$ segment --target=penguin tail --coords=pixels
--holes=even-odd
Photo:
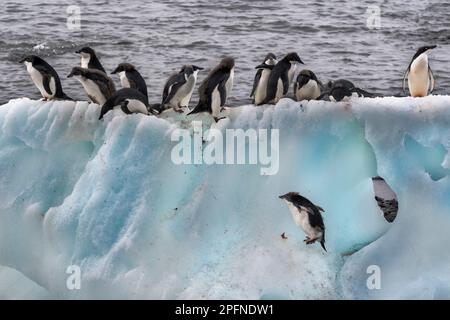
[[[199,113],[204,111],[204,103],[200,101],[199,102],[196,107],[193,107],[195,108],[186,115],[189,115]]]

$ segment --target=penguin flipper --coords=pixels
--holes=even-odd
[[[219,84],[218,89],[220,96],[221,102],[221,106],[224,106],[226,102],[227,96],[226,85],[226,81],[227,80],[223,81]]]
[[[431,83],[430,94],[433,93],[433,92],[435,88],[435,82],[434,75],[430,66],[428,72],[429,72],[429,76]]]
[[[273,71],[269,77],[268,84],[266,90],[266,97],[261,104],[267,104],[273,100],[275,98],[278,84],[278,80],[279,78]]]
[[[256,89],[260,81],[263,69],[258,69],[255,76],[253,86],[252,91],[250,95],[250,97],[253,97],[255,95]]]
[[[288,93],[289,89],[289,79],[287,71],[286,73],[283,73],[281,77],[283,84],[283,95],[286,95]]]
[[[405,73],[403,80],[403,91],[406,96],[406,80],[408,76],[410,69],[409,67]]]
[[[325,246],[325,243],[324,236],[323,234],[322,241],[321,239],[320,243],[325,252],[327,252],[327,250]]]
[[[179,73],[172,75],[168,80],[164,88],[163,95],[162,104],[168,104],[173,97],[181,86],[186,83],[186,80],[183,73]]]

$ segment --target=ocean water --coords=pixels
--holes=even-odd
[[[65,92],[76,99],[87,99],[78,81],[66,78],[72,67],[80,63],[73,51],[87,44],[96,49],[104,66],[111,72],[118,63],[126,61],[135,64],[146,80],[149,89],[150,103],[160,102],[163,85],[168,76],[184,64],[191,63],[207,68],[199,77],[200,82],[225,54],[236,58],[235,90],[227,103],[232,106],[248,103],[256,66],[262,61],[266,53],[273,52],[280,57],[289,51],[297,51],[306,63],[304,67],[313,70],[322,81],[345,77],[364,89],[387,95],[396,95],[401,93],[403,75],[416,49],[424,44],[437,44],[438,48],[429,57],[437,82],[436,94],[450,93],[450,58],[448,54],[450,35],[450,3],[441,1],[343,1],[339,0],[319,1],[297,1],[291,0],[269,1],[221,1],[211,0],[159,1],[143,2],[124,0],[59,1],[53,0],[42,1],[34,0],[25,1],[3,0],[0,15],[0,103],[19,97],[39,98],[38,92],[32,83],[23,65],[16,63],[23,55],[32,53],[44,57],[60,73]],[[75,4],[81,9],[81,29],[75,30],[67,28],[67,7]],[[380,10],[380,28],[368,28],[369,5],[377,5]],[[118,77],[113,78],[119,88]]]

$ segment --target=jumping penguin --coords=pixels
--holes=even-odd
[[[299,74],[294,85],[294,93],[297,101],[310,100],[314,100],[320,97],[322,88],[323,86],[316,76],[312,71],[308,70],[302,70]]]
[[[44,101],[57,99],[64,100],[74,100],[67,96],[63,91],[60,79],[56,71],[45,61],[39,57],[34,55],[30,55],[20,60],[20,63],[24,63],[31,78],[33,82],[39,90],[44,100]]]
[[[75,52],[81,56],[81,67],[87,69],[96,69],[105,73],[106,75],[106,72],[104,68],[100,62],[97,56],[95,51],[91,48],[89,47],[85,47]]]
[[[177,112],[183,112],[183,108],[187,108],[193,93],[195,85],[197,80],[198,72],[204,68],[193,65],[185,65],[179,72],[174,74],[170,76],[166,83],[164,87],[162,101],[161,105],[163,109],[167,107],[171,107]]]
[[[266,96],[267,86],[269,77],[271,72],[273,68],[277,62],[276,57],[273,53],[266,54],[266,56],[262,64],[261,64],[256,67],[257,71],[254,80],[253,88],[250,97],[253,98],[253,104],[257,105],[257,106],[261,104],[264,100]]]
[[[77,79],[82,85],[91,101],[97,104],[102,105],[116,92],[115,86],[111,78],[108,77],[105,73],[95,69],[87,69],[80,67],[74,67],[68,77],[69,78],[73,77]]]
[[[148,98],[148,94],[146,82],[139,72],[136,69],[134,65],[127,63],[122,63],[110,74],[118,74],[120,78],[121,84],[123,88],[133,88],[138,90]]]
[[[147,115],[151,113],[156,115],[156,112],[149,107],[148,100],[141,92],[136,89],[132,88],[124,88],[119,90],[115,93],[103,104],[99,118],[99,120],[103,119],[104,115],[115,108],[115,107],[119,107],[125,114],[140,113]]]
[[[203,82],[199,88],[199,101],[197,105],[189,114],[193,114],[201,112],[209,112],[217,123],[220,119],[218,118],[222,108],[225,104],[228,96],[231,94],[234,78],[234,70],[235,62],[233,57],[224,57],[219,65],[214,68]]]
[[[307,236],[304,242],[308,245],[314,243],[319,240],[322,247],[326,252],[325,241],[325,228],[321,212],[325,212],[322,208],[316,205],[296,192],[291,192],[279,197],[281,199],[285,200],[297,226],[303,229]]]
[[[406,78],[408,78],[408,84],[410,95],[413,97],[422,97],[426,96],[434,91],[435,83],[434,76],[429,64],[428,57],[427,53],[438,46],[434,45],[431,46],[424,46],[418,49],[411,61],[405,74],[403,81],[403,90],[405,93],[405,86]]]
[[[276,64],[271,73],[269,77],[267,89],[266,96],[261,104],[276,103],[287,94],[290,86],[289,79],[289,71],[294,63],[299,63],[304,64],[300,58],[297,53],[293,52],[288,54],[281,60]]]

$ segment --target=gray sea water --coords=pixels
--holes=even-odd
[[[41,55],[60,73],[64,90],[73,98],[86,99],[81,86],[76,80],[66,78],[72,67],[80,63],[73,51],[87,44],[96,49],[104,66],[111,72],[118,63],[126,61],[135,64],[148,83],[150,102],[159,102],[165,79],[184,64],[191,63],[210,69],[226,54],[236,57],[236,71],[234,92],[228,104],[236,105],[248,103],[256,66],[260,63],[267,52],[273,52],[279,56],[291,51],[298,51],[307,68],[314,71],[322,81],[345,78],[367,90],[389,95],[402,93],[402,78],[410,60],[418,47],[427,44],[435,44],[439,46],[429,57],[437,82],[437,93],[450,93],[450,3],[442,1],[411,0],[407,1],[350,1],[346,0],[306,1],[283,0],[275,1],[239,1],[195,0],[175,1],[83,0],[72,1],[2,0],[0,15],[0,103],[19,97],[40,98],[38,92],[29,78],[24,66],[16,62],[27,53]],[[81,12],[81,28],[73,30],[67,27],[67,7],[76,4]],[[380,20],[370,18],[370,4],[380,8]],[[200,76],[200,82],[207,73],[206,69]],[[118,87],[120,82],[114,78]]]

